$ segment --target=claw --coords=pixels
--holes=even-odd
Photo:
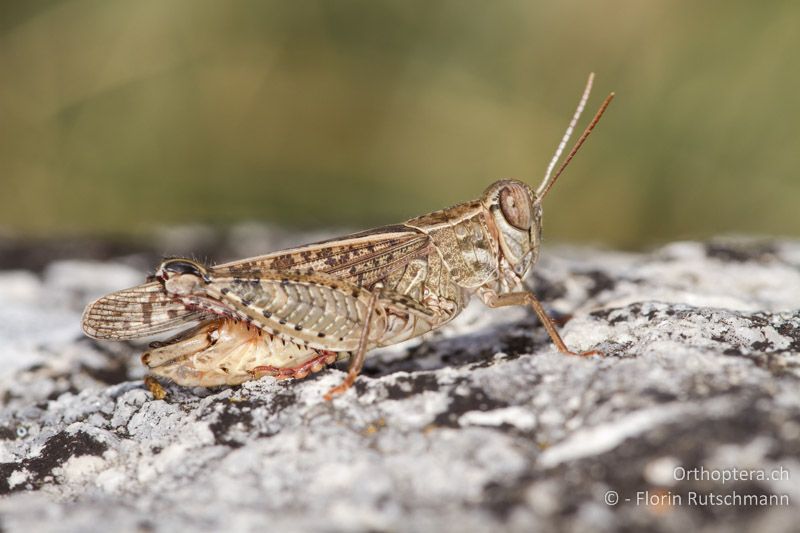
[[[326,401],[331,401],[334,396],[342,394],[348,390],[355,383],[356,375],[352,374],[348,374],[341,384],[332,388],[323,396]]]

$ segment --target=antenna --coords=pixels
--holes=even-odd
[[[547,168],[545,175],[539,188],[537,194],[544,188],[567,143],[568,142],[579,119],[584,109],[590,95],[594,79],[594,72],[590,73],[584,90],[576,110],[567,129],[560,142]]]
[[[581,135],[573,147],[556,173],[551,178],[551,173],[562,153],[573,132],[575,126],[584,109],[590,93],[594,78],[594,73],[591,73],[588,80],[582,96],[575,113],[548,167],[544,178],[536,192],[538,198],[541,199],[548,193],[578,151],[601,118],[611,101],[615,95],[613,92],[608,95],[590,123]]]

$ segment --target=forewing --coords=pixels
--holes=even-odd
[[[91,338],[114,340],[128,340],[158,334],[203,318],[207,314],[201,311],[193,311],[186,309],[185,305],[165,293],[161,282],[154,281],[131,288],[118,291],[102,297],[87,306],[82,318],[82,330]]]
[[[384,227],[252,258],[215,266],[212,271],[215,276],[226,277],[253,278],[266,271],[283,272],[322,273],[351,282],[360,287],[369,288],[395,270],[402,268],[412,259],[423,256],[431,252],[431,240],[425,233],[404,225],[395,225]]]
[[[393,271],[404,268],[413,259],[431,253],[430,237],[420,231],[404,225],[394,225],[380,228],[261,256],[215,266],[211,271],[216,279],[230,278],[231,282],[269,278],[277,279],[288,274],[319,274],[330,279],[342,279],[354,287],[370,288],[377,282],[383,280]],[[219,313],[218,309],[210,308],[221,304],[214,299],[202,298],[196,302],[191,298],[178,299],[167,294],[160,282],[150,282],[105,296],[88,305],[82,319],[82,326],[88,336],[99,339],[126,340],[158,334]],[[206,310],[189,311],[194,303],[206,306]],[[356,300],[351,297],[346,300],[352,304]],[[317,281],[326,287],[325,282]]]

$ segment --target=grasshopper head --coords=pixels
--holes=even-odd
[[[155,277],[163,283],[165,290],[169,293],[177,295],[186,295],[191,293],[199,286],[210,281],[207,270],[204,266],[197,262],[189,259],[179,258],[163,260],[156,272]]]
[[[613,98],[615,93],[610,93],[556,172],[552,173],[586,104],[593,82],[594,74],[591,74],[574,115],[548,167],[542,182],[535,191],[523,182],[515,180],[501,180],[494,183],[485,191],[482,202],[488,210],[497,230],[500,249],[502,255],[521,279],[538,257],[541,240],[541,231],[542,201],[595,127]]]
[[[532,188],[524,182],[508,179],[495,182],[484,192],[482,203],[487,209],[497,230],[497,235],[502,255],[521,278],[537,259],[541,240],[541,220],[542,214],[541,203]]]

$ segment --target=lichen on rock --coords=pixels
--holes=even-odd
[[[204,530],[265,528],[283,531],[320,530],[618,530],[792,530],[800,517],[800,386],[800,242],[784,240],[719,240],[675,243],[641,254],[564,247],[545,250],[529,281],[561,323],[565,342],[575,350],[600,349],[605,357],[567,357],[556,352],[532,313],[519,309],[488,309],[475,302],[453,323],[423,339],[372,353],[354,389],[328,403],[322,394],[344,377],[341,366],[298,381],[259,380],[236,387],[196,389],[167,385],[168,399],[156,401],[141,384],[140,345],[91,342],[79,333],[80,310],[89,298],[142,280],[142,258],[53,261],[38,269],[0,270],[0,493],[3,530]],[[716,481],[676,478],[676,469],[734,469],[788,471],[788,479]],[[688,493],[786,495],[791,505],[689,505]],[[659,506],[636,501],[640,494],[659,496]],[[606,502],[609,490],[620,495],[615,505]]]

